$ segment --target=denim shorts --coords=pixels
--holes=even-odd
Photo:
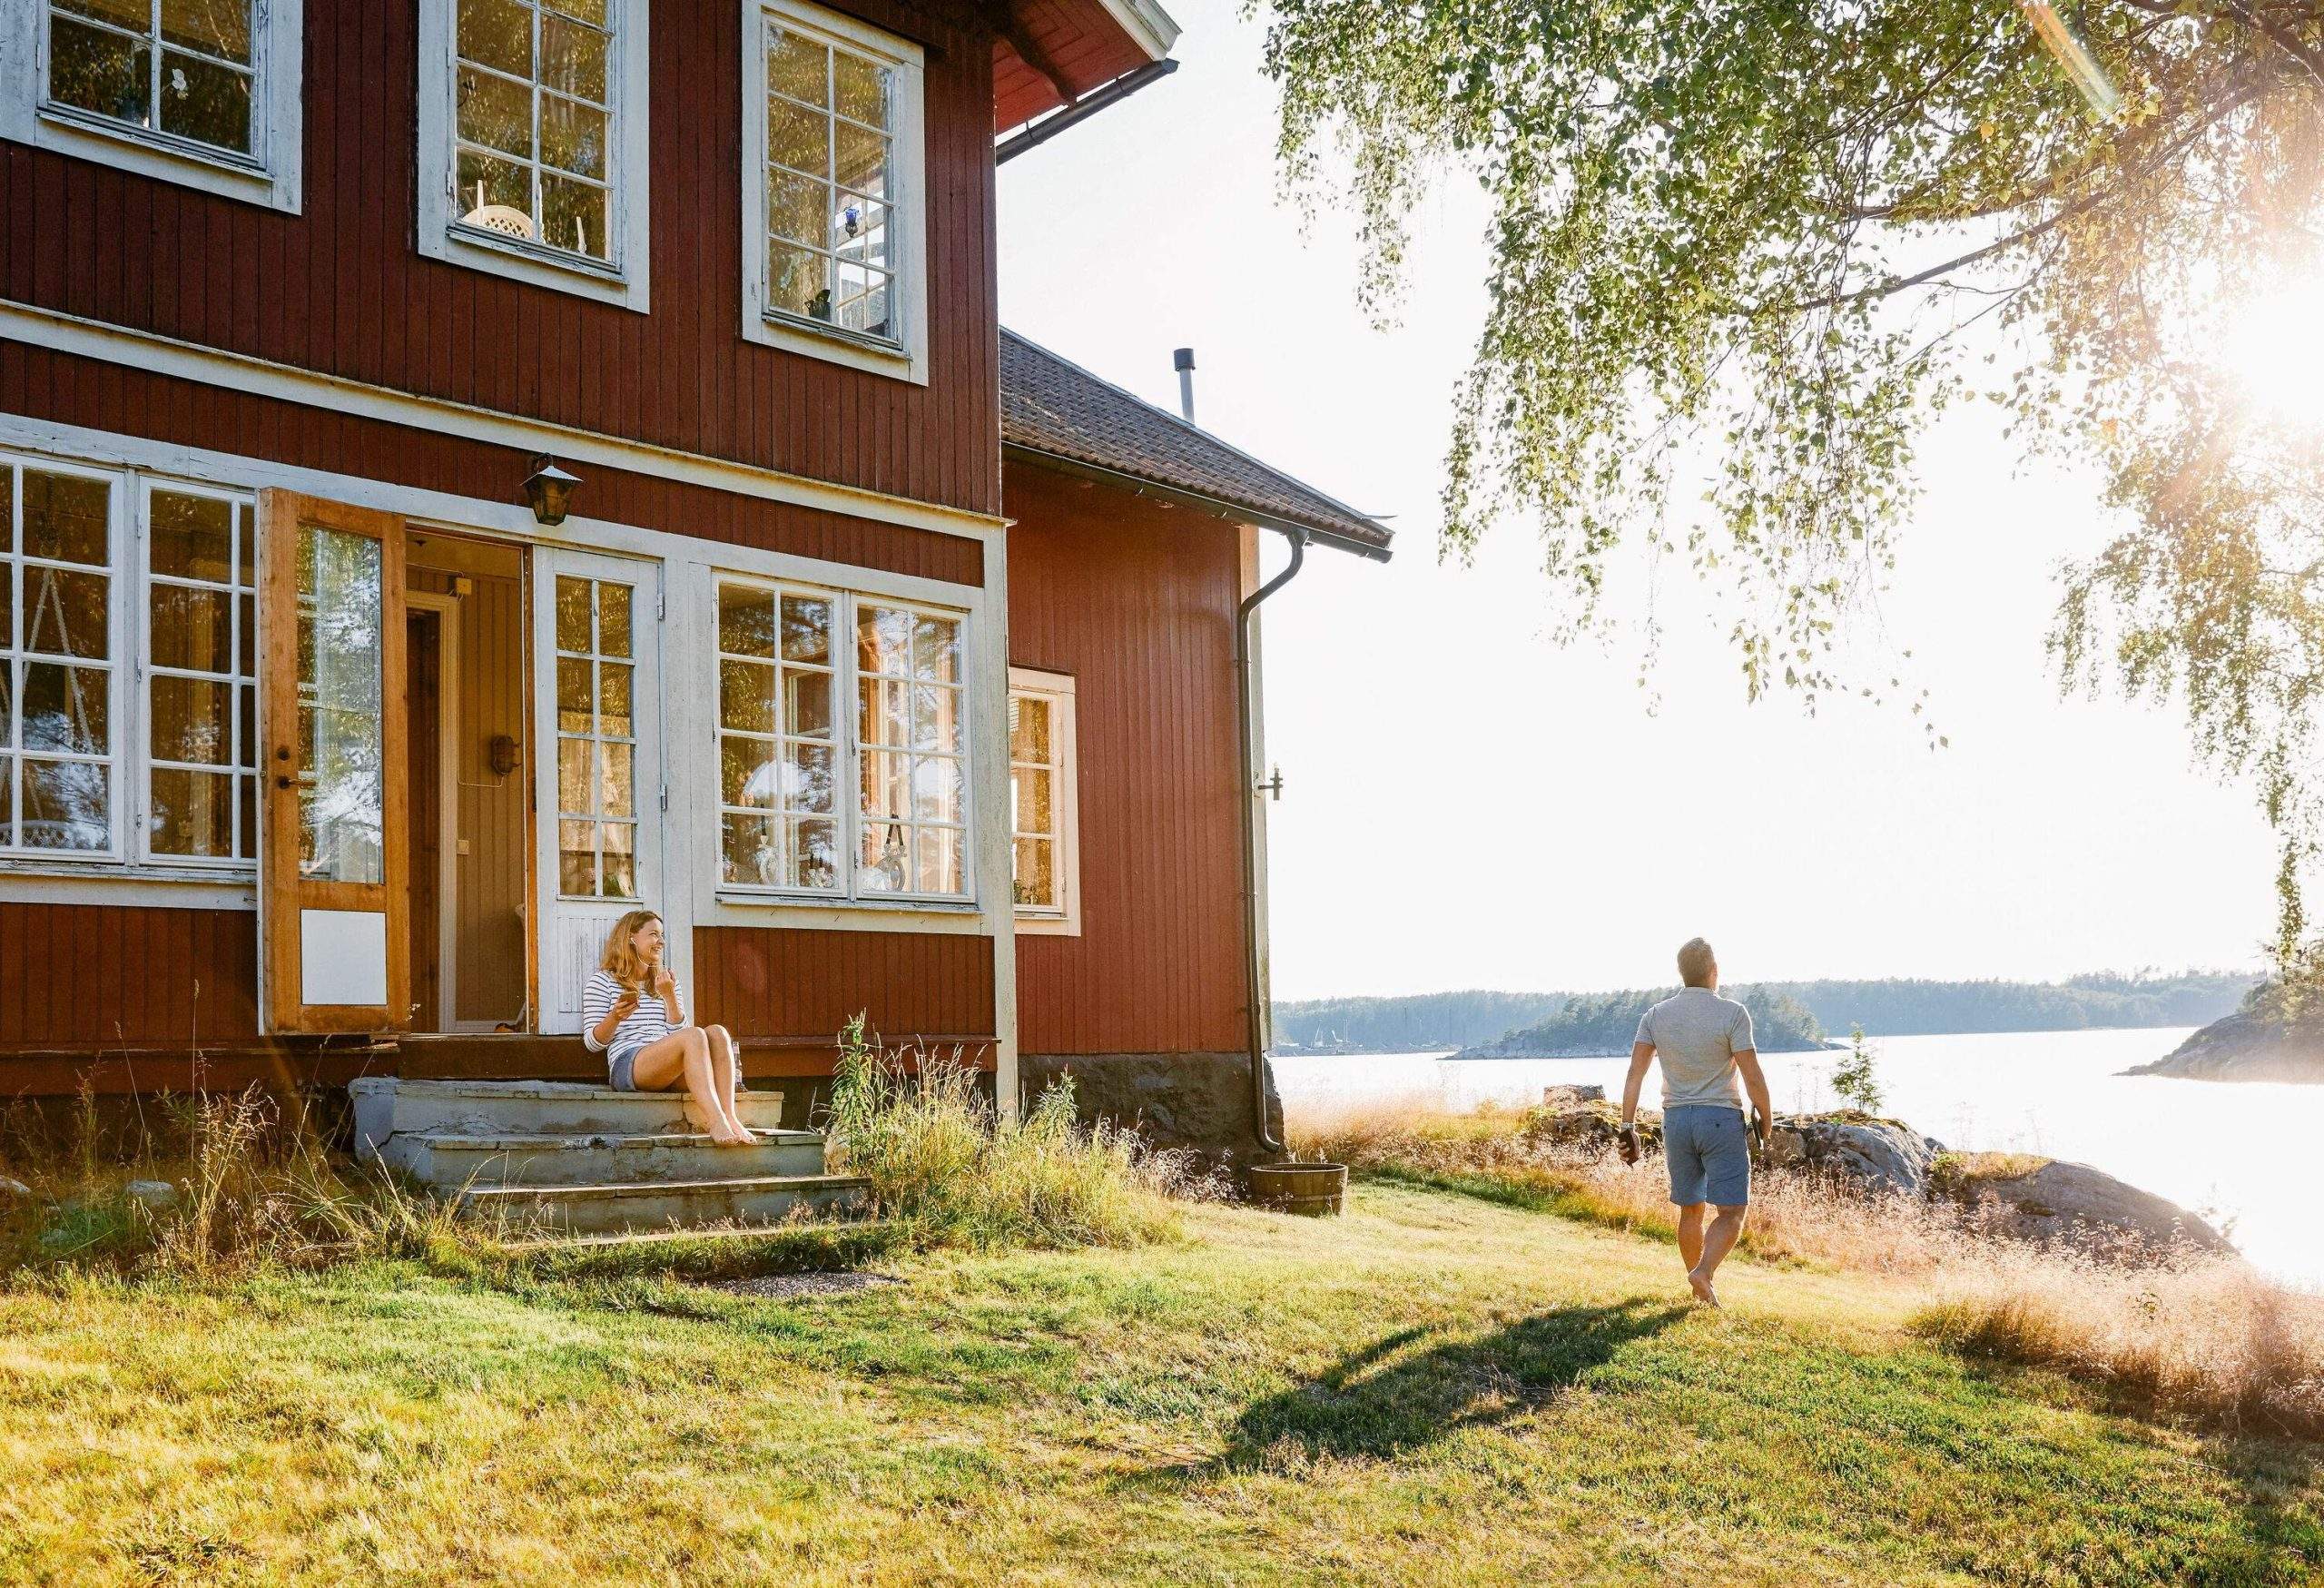
[[[1751,1171],[1747,1123],[1741,1110],[1717,1105],[1689,1104],[1667,1109],[1663,1117],[1664,1149],[1673,1203],[1682,1206],[1709,1202],[1718,1207],[1741,1207],[1748,1204]]]
[[[637,1090],[634,1071],[636,1059],[647,1043],[633,1042],[611,1050],[608,1056],[608,1080],[612,1089],[623,1091]]]

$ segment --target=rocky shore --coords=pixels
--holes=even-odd
[[[2086,1165],[2018,1154],[1955,1152],[1902,1122],[1852,1110],[1776,1117],[1765,1169],[1817,1176],[1875,1194],[1954,1204],[1971,1212],[1981,1228],[2004,1238],[2066,1246],[2111,1259],[2136,1262],[2177,1248],[2231,1251],[2227,1238],[2197,1215]],[[1551,1086],[1527,1127],[1544,1139],[1591,1153],[1613,1149],[1620,1112],[1599,1086]],[[1660,1116],[1642,1110],[1639,1121],[1641,1139],[1651,1147],[1660,1143]]]
[[[2122,1072],[2128,1075],[2156,1075],[2214,1080],[2324,1083],[2324,1011],[2286,1021],[2271,1001],[2257,1001],[2194,1032],[2168,1057]]]

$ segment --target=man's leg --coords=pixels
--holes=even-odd
[[[1704,1204],[1699,1201],[1679,1207],[1678,1212],[1677,1231],[1678,1242],[1684,1264],[1690,1273],[1701,1262],[1704,1248]]]
[[[1707,1231],[1701,1235],[1699,1259],[1689,1267],[1689,1282],[1699,1296],[1714,1306],[1718,1305],[1713,1283],[1716,1271],[1736,1244],[1743,1228],[1748,1210],[1747,1206],[1719,1206]]]
[[[1703,1238],[1700,1258],[1689,1267],[1689,1284],[1699,1298],[1715,1307],[1719,1305],[1712,1281],[1718,1267],[1734,1247],[1743,1228],[1749,1198],[1751,1168],[1747,1127],[1739,1110],[1721,1110],[1709,1130],[1704,1151],[1708,1198],[1718,1210]]]

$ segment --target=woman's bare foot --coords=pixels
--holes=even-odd
[[[1720,1306],[1719,1302],[1710,1279],[1696,1270],[1689,1270],[1688,1279],[1694,1296],[1699,1302],[1715,1308]]]
[[[756,1139],[747,1129],[722,1121],[709,1132],[714,1144],[724,1147],[737,1147],[753,1145]]]

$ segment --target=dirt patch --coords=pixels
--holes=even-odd
[[[707,1282],[705,1287],[732,1294],[751,1296],[777,1300],[801,1300],[836,1296],[845,1296],[902,1283],[891,1276],[856,1272],[812,1272],[768,1275],[744,1278]]]

